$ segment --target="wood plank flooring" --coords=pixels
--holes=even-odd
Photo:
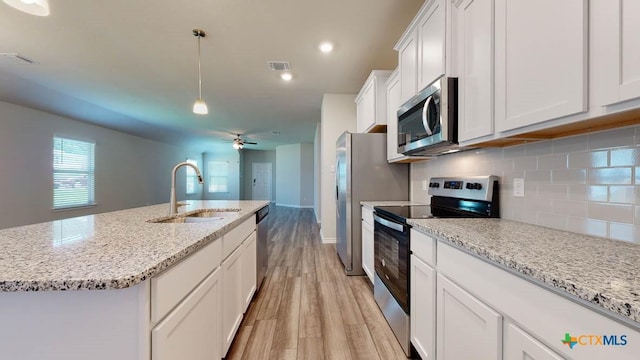
[[[333,244],[322,244],[312,209],[301,209],[271,206],[269,217],[269,268],[261,290],[255,295],[226,358],[236,360],[343,359],[347,360],[368,359],[392,360],[407,359],[374,300],[372,290],[367,278],[362,276],[346,276]]]

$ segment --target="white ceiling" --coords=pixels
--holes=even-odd
[[[0,100],[11,102],[121,130],[141,136],[206,151],[224,138],[233,139],[232,133],[241,133],[260,143],[254,149],[273,149],[277,145],[313,141],[316,124],[320,119],[322,93],[357,93],[371,69],[394,69],[398,61],[393,46],[422,4],[423,0],[151,0],[50,0],[51,16],[39,17],[21,13],[0,1],[0,53],[17,53],[37,61],[35,65],[19,64],[0,58]],[[194,115],[190,110],[197,95],[197,39],[191,34],[194,28],[202,28],[208,34],[202,41],[203,98],[209,106],[209,116]],[[268,60],[285,60],[291,63],[294,79],[287,84],[266,66]],[[320,53],[317,46],[324,39],[335,43],[334,52],[328,55]]]

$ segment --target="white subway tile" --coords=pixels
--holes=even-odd
[[[547,199],[540,198],[534,197],[525,197],[525,206],[527,210],[539,212],[544,212],[551,213],[553,209],[552,202]],[[526,195],[526,190],[525,193]]]
[[[552,148],[552,141],[541,141],[527,144],[525,148],[525,156],[537,156],[551,154],[553,149]]]
[[[538,212],[537,217],[537,225],[551,228],[561,230],[566,230],[567,224],[567,216],[549,213],[542,212]]]
[[[566,138],[558,139],[552,141],[553,151],[555,153],[566,153],[573,152],[584,151],[588,149],[588,135],[579,135],[575,136]]]
[[[532,156],[528,157],[524,157],[518,158],[514,160],[514,165],[513,169],[516,170],[535,170],[537,169],[538,157]]]
[[[568,184],[567,187],[567,199],[571,200],[580,201],[584,201],[588,199],[587,194],[588,196],[588,189],[586,185],[578,184]],[[605,199],[600,201],[606,201],[606,186],[605,189]]]
[[[554,199],[563,200],[567,200],[568,196],[568,185],[562,184],[557,184],[539,183],[538,186],[538,191],[537,195],[539,198]]]
[[[614,203],[639,204],[638,192],[636,186],[609,186],[609,202]]]
[[[612,149],[610,152],[610,166],[632,166],[640,164],[640,149],[635,147],[634,148]]]
[[[623,129],[610,130],[589,134],[589,149],[603,149],[617,147],[628,146],[632,146],[635,144],[634,131],[630,131],[630,129],[623,128]]]
[[[586,199],[590,201],[599,202],[607,202],[608,200],[608,186],[599,186],[595,185],[597,186],[586,186]]]
[[[599,203],[593,202],[588,202],[588,217],[590,218],[609,221],[623,222],[628,223],[633,223],[634,217],[634,206],[631,205],[621,204]]]
[[[567,162],[567,154],[551,154],[553,155],[538,156],[538,170],[549,169],[568,169]]]
[[[573,217],[569,216],[567,220],[567,228],[566,230],[574,232],[581,233],[589,235],[603,237],[607,237],[608,233],[608,224],[606,221],[577,217]]]
[[[586,179],[587,173],[586,169],[570,169],[566,170],[552,170],[552,182],[558,184],[586,184]]]
[[[503,150],[504,158],[517,158],[525,156],[525,151],[526,145],[519,145],[517,146],[513,146],[504,148]]]
[[[608,150],[604,150],[600,151],[582,152],[572,153],[568,155],[568,168],[591,168],[608,167]]]
[[[541,182],[545,182],[549,183],[551,180],[551,171],[547,170],[536,170],[532,171],[525,171],[525,181]]]
[[[611,222],[609,225],[609,238],[617,240],[632,242],[640,242],[640,229],[637,225],[622,223]]]
[[[619,168],[607,168],[589,169],[589,184],[610,184],[614,185],[619,184],[632,184],[632,168],[628,167],[623,167]]]
[[[588,213],[587,212],[587,202],[585,201],[554,200],[552,199],[553,213],[559,215],[569,215],[577,217],[582,217],[586,218]]]

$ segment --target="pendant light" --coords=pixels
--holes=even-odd
[[[41,16],[47,16],[50,14],[48,0],[2,0],[7,4],[21,11],[32,15]]]
[[[205,32],[200,29],[193,29],[193,35],[198,38],[198,97],[193,106],[193,111],[195,114],[204,115],[208,114],[208,108],[206,102],[202,98],[202,83],[201,68],[200,39],[206,36]]]

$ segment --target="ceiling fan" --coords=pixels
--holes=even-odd
[[[244,147],[244,145],[257,145],[257,142],[252,142],[242,139],[240,134],[237,134],[236,138],[233,141],[233,148],[237,150],[245,148]]]

